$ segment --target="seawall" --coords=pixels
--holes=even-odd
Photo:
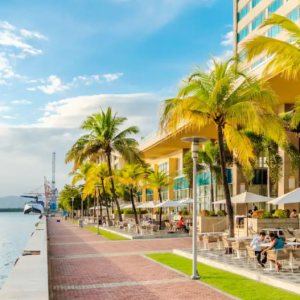
[[[46,218],[44,215],[40,220],[29,240],[24,250],[24,253],[33,254],[29,255],[21,256],[17,261],[4,285],[0,293],[0,300],[49,300],[48,275],[48,261],[47,238],[47,223]]]

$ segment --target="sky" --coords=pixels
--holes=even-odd
[[[16,195],[31,191],[43,184],[44,176],[51,180],[52,152],[56,151],[56,182],[59,190],[71,180],[67,175],[72,169],[72,164],[64,164],[65,154],[83,132],[78,128],[86,117],[110,106],[118,115],[127,117],[126,127],[136,125],[141,129],[137,139],[157,130],[160,102],[175,95],[181,80],[197,66],[210,67],[210,54],[222,59],[230,57],[232,50],[232,0],[53,0],[49,1],[31,0],[1,1],[0,8],[0,187],[0,196]]]

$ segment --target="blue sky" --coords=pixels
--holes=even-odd
[[[14,193],[5,173],[0,171],[0,179],[8,182],[0,192],[0,196],[22,192],[38,186],[44,175],[50,176],[51,152],[55,150],[58,154],[58,183],[60,188],[67,180],[66,173],[72,168],[63,164],[65,152],[80,134],[78,128],[83,119],[101,106],[105,109],[109,105],[120,114],[129,117],[128,125],[135,124],[141,127],[141,137],[157,128],[159,101],[176,93],[177,86],[181,79],[189,74],[195,64],[206,66],[210,58],[209,53],[219,57],[228,57],[232,48],[232,0],[57,0],[46,1],[34,0],[11,0],[0,3],[0,105],[0,123],[2,127],[2,140],[5,140],[0,147],[1,157],[7,157],[7,168],[18,168],[22,182]],[[27,175],[31,165],[39,166],[38,170]]]

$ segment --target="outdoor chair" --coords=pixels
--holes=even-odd
[[[253,250],[250,246],[246,246],[247,251],[248,255],[248,263],[249,261],[249,260],[253,260],[254,266],[256,270],[257,267],[257,260],[254,249]]]
[[[247,248],[246,247],[250,245],[250,242],[242,241],[232,242],[232,247],[233,251],[236,251],[238,259],[239,258],[241,257],[241,252],[243,251],[247,251]]]
[[[158,225],[154,225],[152,226],[151,227],[151,234],[154,234],[154,232],[158,232],[159,230],[159,226]]]
[[[267,257],[270,262],[270,260],[275,261],[275,264],[281,262],[283,266],[284,261],[285,262],[288,262],[292,272],[293,272],[293,267],[291,257],[291,251],[294,251],[291,249],[279,249],[275,250],[271,250],[267,251]]]
[[[171,224],[169,222],[165,222],[166,229],[169,231],[173,231],[172,228]]]
[[[149,226],[145,225],[140,225],[142,226],[138,226],[140,231],[141,236],[142,235],[146,232],[147,232],[147,227]]]
[[[133,231],[135,229],[135,225],[132,223],[128,223],[128,232]]]
[[[204,235],[203,240],[204,245],[204,249],[209,249],[209,244],[213,243],[217,243],[219,242],[218,237],[209,235]]]
[[[294,230],[293,233],[295,237],[296,241],[296,242],[300,242],[300,231],[298,230]]]
[[[126,227],[128,227],[128,223],[127,222],[123,222],[122,226],[124,230]]]
[[[284,229],[282,230],[286,241],[288,242],[292,242],[296,241],[296,239],[294,235],[290,234],[290,232],[286,229]]]
[[[226,253],[228,254],[231,253],[232,249],[232,241],[227,241],[227,236],[222,236],[223,244],[224,248],[226,249]]]
[[[298,261],[300,261],[300,248],[295,248],[297,249],[293,249],[292,252],[292,259],[294,259]]]

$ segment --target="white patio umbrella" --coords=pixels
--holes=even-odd
[[[97,207],[91,207],[90,210],[99,209],[100,209],[100,206],[95,206]],[[107,208],[106,207],[106,206],[102,206],[102,210]]]
[[[162,208],[177,207],[181,207],[186,205],[182,203],[181,203],[178,201],[167,200],[155,206],[157,208],[161,207]]]
[[[128,209],[133,207],[132,204],[133,203],[129,204],[126,204],[126,205],[121,208],[123,209]],[[142,203],[138,202],[136,203],[135,204],[136,209],[137,208],[141,206]]]
[[[124,209],[128,204],[129,203],[124,203],[120,205],[120,209]]]
[[[140,205],[139,208],[155,208],[158,203],[159,205],[159,202],[153,201],[148,201],[150,202],[145,202]]]
[[[281,204],[299,203],[300,203],[300,188],[298,188],[294,190],[293,191],[283,195],[279,197],[268,202],[268,204],[278,205]]]
[[[246,204],[246,211],[247,209],[246,217],[247,237],[248,235],[248,204],[251,203],[261,203],[270,201],[272,198],[259,195],[248,192],[245,192],[230,198],[232,199],[231,200],[231,203],[234,204]],[[226,200],[221,200],[213,203],[214,205],[219,204],[226,204]]]
[[[193,199],[189,198],[185,198],[187,199],[182,199],[177,202],[179,202],[185,204],[192,204],[193,203]]]

